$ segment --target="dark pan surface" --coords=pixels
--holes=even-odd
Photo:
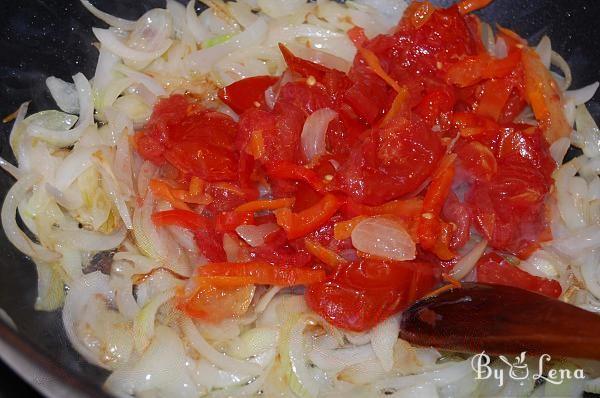
[[[0,0],[0,116],[10,115],[23,101],[32,100],[31,111],[56,108],[45,87],[45,78],[54,75],[69,81],[71,75],[82,70],[87,77],[92,76],[98,52],[90,45],[93,41],[91,26],[104,26],[74,0]],[[8,343],[47,372],[54,375],[85,396],[103,396],[100,386],[107,373],[85,363],[69,345],[64,334],[58,313],[34,312],[33,305],[36,294],[36,275],[34,265],[12,247],[0,230],[0,307],[6,310],[18,326],[19,332],[15,333],[0,320],[0,339]],[[515,30],[535,43],[545,34],[550,36],[554,49],[566,58],[572,69],[574,80],[573,87],[577,88],[600,79],[600,47],[596,44],[600,36],[600,0],[497,0],[481,14],[484,20],[497,23]],[[134,19],[148,9],[165,5],[163,0],[92,0],[99,8],[118,16]],[[7,159],[13,159],[7,142],[10,125],[0,123],[0,155]],[[5,173],[0,173],[0,197],[3,198],[13,181]],[[597,94],[590,108],[596,120],[600,120],[600,95]],[[451,1],[433,1],[446,4]]]

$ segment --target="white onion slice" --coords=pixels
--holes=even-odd
[[[218,351],[208,343],[200,333],[194,324],[189,318],[185,318],[182,322],[182,328],[187,339],[191,346],[206,359],[220,368],[230,372],[247,374],[252,375],[260,375],[262,371],[261,367],[254,363],[237,359],[226,355]]]
[[[100,150],[100,147],[79,148],[77,147],[70,152],[58,166],[56,170],[54,185],[58,190],[65,190],[84,172],[93,165],[93,154]]]
[[[584,104],[593,98],[597,90],[600,85],[600,82],[595,82],[590,84],[586,86],[579,89],[566,91],[565,96],[572,99],[574,101],[575,105],[579,105]]]
[[[112,233],[107,235],[102,233],[83,229],[71,230],[64,230],[56,231],[55,234],[57,238],[72,247],[75,247],[85,251],[98,251],[111,250],[118,247],[122,243],[126,236],[127,232],[126,228],[121,227]]]
[[[551,42],[548,36],[544,35],[537,46],[536,46],[535,50],[538,54],[541,61],[544,66],[548,69],[550,68],[552,51]]]
[[[155,321],[156,315],[160,307],[175,296],[175,289],[160,292],[148,302],[144,306],[139,312],[135,318],[133,324],[133,333],[136,351],[141,353],[149,345],[154,333]]]
[[[135,82],[139,83],[145,86],[150,92],[156,96],[162,96],[167,95],[166,91],[156,80],[149,76],[141,72],[136,71],[122,64],[117,64],[114,69],[124,74],[130,78]]]
[[[400,327],[398,316],[392,316],[380,323],[375,327],[373,329],[371,333],[371,343],[374,352],[386,372],[390,372],[394,364],[394,346],[398,338]]]
[[[130,48],[117,37],[114,32],[113,32],[108,29],[92,28],[93,33],[104,47],[116,55],[124,59],[130,60],[142,63],[148,63],[159,57],[168,50],[172,43],[170,39],[165,40],[163,44],[156,49],[147,51],[138,50]]]
[[[46,83],[51,95],[60,109],[65,112],[74,114],[79,112],[79,101],[75,84],[66,82],[54,76],[51,76],[46,79]]]
[[[568,64],[561,55],[552,50],[551,59],[551,63],[559,68],[563,72],[564,76],[564,80],[562,83],[562,89],[565,90],[569,87],[572,82],[572,76],[570,68]]]
[[[18,205],[25,197],[27,193],[39,179],[30,174],[24,176],[13,185],[7,193],[2,206],[1,215],[2,225],[8,239],[16,248],[27,256],[47,262],[52,262],[59,259],[60,255],[32,241],[27,236],[18,226],[16,220],[16,214]]]
[[[107,365],[102,362],[95,353],[84,344],[80,339],[76,331],[78,322],[87,304],[91,298],[97,295],[101,295],[107,297],[111,296],[109,284],[109,277],[98,271],[86,275],[71,285],[68,293],[66,297],[62,313],[62,319],[65,331],[71,343],[75,348],[87,361],[100,367],[107,368]]]
[[[93,6],[89,1],[85,0],[81,0],[82,5],[91,13],[98,18],[109,25],[126,31],[130,31],[134,29],[136,21],[132,21],[116,17],[100,10]]]
[[[94,121],[94,109],[91,86],[89,82],[81,72],[73,76],[73,80],[77,89],[79,97],[80,113],[79,119],[72,129],[65,131],[47,129],[41,126],[31,125],[28,127],[28,131],[32,136],[40,138],[53,144],[62,147],[72,145],[81,137],[83,133]]]
[[[326,133],[330,122],[337,116],[337,112],[329,108],[322,108],[309,115],[305,122],[301,135],[301,142],[304,153],[309,162],[326,153]]]
[[[482,241],[478,243],[466,254],[460,259],[451,271],[450,276],[455,279],[460,280],[470,273],[477,263],[485,251],[488,242],[486,240],[482,240]]]
[[[166,8],[170,13],[173,19],[174,29],[177,37],[181,38],[186,27],[186,8],[182,4],[175,0],[166,0]]]
[[[256,226],[254,225],[241,225],[235,228],[238,235],[251,246],[256,247],[264,245],[265,239],[270,233],[274,232],[279,229],[278,225],[274,223],[267,223]]]
[[[252,25],[242,32],[232,37],[227,41],[223,43],[191,53],[185,60],[189,69],[196,73],[201,74],[208,73],[216,62],[233,52],[233,51],[262,43],[267,35],[268,25],[264,18],[258,18]]]
[[[353,246],[358,250],[373,255],[397,261],[411,260],[416,257],[416,250],[415,243],[403,226],[397,222],[381,217],[371,217],[360,222],[353,230],[351,236]]]
[[[186,10],[186,20],[187,26],[197,43],[201,43],[202,42],[210,37],[210,33],[208,29],[201,24],[196,13],[195,6],[196,0],[190,0],[187,5]]]
[[[576,107],[575,114],[575,124],[583,145],[582,149],[585,155],[592,158],[600,155],[600,130],[598,126],[584,104],[583,104]]]
[[[550,152],[552,157],[558,165],[561,165],[570,145],[570,139],[567,137],[562,137],[551,144],[550,148]]]

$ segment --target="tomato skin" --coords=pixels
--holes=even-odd
[[[341,328],[354,331],[367,331],[380,322],[409,305],[414,301],[431,291],[436,281],[435,272],[433,266],[427,263],[413,262],[396,262],[371,259],[362,259],[353,262],[342,264],[334,274],[324,282],[317,283],[309,286],[305,295],[309,307],[334,325]]]
[[[488,147],[477,141],[473,141],[471,142],[459,144],[456,152],[460,161],[460,165],[462,169],[468,176],[477,180],[490,181],[497,172],[498,168],[497,161],[493,153]]]
[[[178,307],[189,316],[195,318],[213,323],[217,323],[226,319],[243,315],[249,308],[255,289],[254,285],[226,288],[218,287],[205,283],[199,284],[195,292],[189,296],[181,299]]]
[[[496,253],[491,253],[482,257],[477,264],[477,281],[485,283],[498,284],[512,286],[538,293],[547,296],[556,298],[561,295],[562,289],[558,281],[539,277],[530,274],[513,265]]]
[[[380,205],[414,191],[432,174],[439,160],[443,154],[443,149],[439,137],[430,131],[423,123],[416,120],[412,121],[400,118],[395,120],[384,128],[376,128],[371,130],[369,136],[359,147],[354,149],[350,157],[342,166],[330,184],[330,188],[342,191],[358,202],[370,205]]]
[[[254,76],[237,81],[219,90],[218,95],[220,99],[238,114],[242,114],[245,110],[253,108],[262,108],[266,106],[264,93],[266,89],[277,82],[279,78],[272,76]]]

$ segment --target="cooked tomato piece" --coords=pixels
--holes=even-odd
[[[418,188],[430,177],[443,153],[443,149],[439,137],[430,131],[423,123],[416,120],[401,119],[396,120],[385,127],[372,129],[368,138],[358,147],[354,149],[349,159],[343,164],[330,185],[331,189],[335,189],[343,191],[359,202],[371,205],[379,205],[412,192]]]
[[[150,120],[142,132],[138,133],[135,140],[137,149],[141,156],[159,165],[168,162],[182,173],[199,177],[208,181],[236,180],[238,176],[238,157],[234,149],[237,126],[233,119],[222,113],[205,109],[193,100],[181,95],[174,95],[158,102]]]
[[[460,143],[456,150],[459,160],[460,167],[468,176],[477,180],[490,181],[497,172],[498,168],[496,159],[491,149],[485,145],[477,141]]]
[[[335,273],[325,281],[311,285],[307,289],[305,297],[310,308],[336,326],[347,330],[360,331],[368,330],[383,320],[404,308],[433,289],[436,282],[435,270],[431,264],[407,261],[403,262],[384,261],[372,259],[364,259],[341,264]]]
[[[218,95],[221,100],[239,114],[243,113],[246,109],[265,107],[265,91],[280,79],[273,76],[254,76],[233,83],[219,90]]]
[[[482,257],[477,264],[477,281],[487,283],[512,286],[531,291],[551,297],[559,297],[562,291],[559,281],[544,278],[532,275],[512,264],[496,253],[491,253]]]
[[[544,201],[546,195],[549,191],[549,185],[541,172],[533,168],[504,162],[498,162],[498,171],[491,181],[476,183],[473,188],[467,195],[467,201],[473,212],[474,221],[480,231],[488,240],[491,246],[513,252],[517,252],[530,241],[535,241],[545,226]]]

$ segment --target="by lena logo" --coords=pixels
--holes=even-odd
[[[470,362],[478,380],[494,379],[498,382],[498,386],[502,387],[507,376],[511,379],[516,380],[524,380],[531,377],[534,381],[541,380],[556,385],[561,384],[567,379],[584,379],[585,375],[582,369],[559,369],[551,368],[546,371],[545,366],[551,360],[551,356],[547,354],[541,355],[537,363],[537,369],[530,371],[529,365],[526,361],[526,352],[521,352],[512,362],[506,357],[502,355],[498,358],[507,366],[489,366],[492,361],[490,356],[484,352],[474,356]]]

